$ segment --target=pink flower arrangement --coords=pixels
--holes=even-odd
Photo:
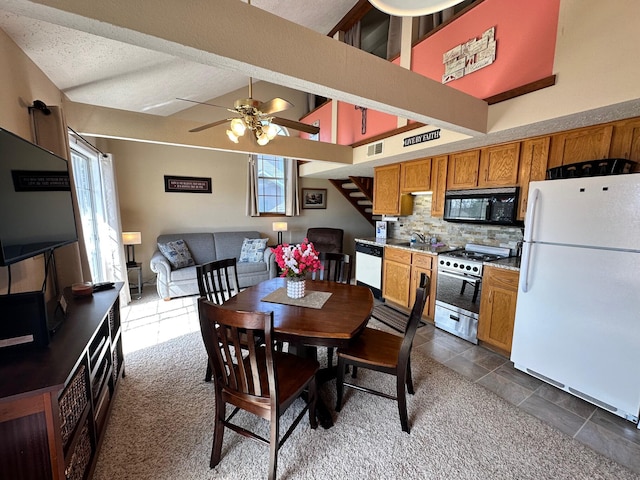
[[[304,277],[307,272],[315,272],[322,268],[321,263],[318,258],[318,253],[312,243],[306,238],[301,244],[295,245],[283,244],[271,249],[276,256],[276,261],[282,272],[280,277],[297,278]]]

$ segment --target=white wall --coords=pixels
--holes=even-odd
[[[115,140],[100,142],[100,148],[107,150],[114,155],[123,231],[142,231],[142,245],[136,247],[136,260],[143,264],[143,277],[147,283],[156,275],[149,270],[149,260],[156,248],[156,239],[159,234],[166,233],[242,230],[258,230],[275,244],[276,234],[272,229],[272,221],[287,221],[289,230],[283,234],[284,241],[298,242],[303,239],[308,227],[330,227],[345,229],[344,251],[353,254],[353,238],[374,235],[374,229],[337,190],[325,179],[301,179],[301,187],[327,189],[327,209],[309,210],[302,209],[300,217],[267,217],[253,218],[246,215],[247,177],[247,155],[216,151]],[[213,194],[169,193],[164,192],[164,175],[212,177]]]
[[[29,141],[33,141],[28,106],[33,104],[34,100],[39,99],[50,105],[59,104],[61,95],[59,91],[49,80],[1,29],[0,31],[0,91],[0,127],[12,132]],[[43,255],[20,262],[11,266],[12,281],[11,292],[41,290],[44,274],[44,268]],[[8,281],[8,269],[4,267],[0,269],[0,294],[5,294]]]

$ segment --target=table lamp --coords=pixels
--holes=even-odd
[[[277,242],[279,245],[282,244],[282,233],[283,231],[287,231],[288,227],[288,226],[287,222],[272,222],[272,228],[274,232],[277,232]]]
[[[127,263],[126,265],[128,268],[137,266],[135,258],[135,254],[134,245],[138,245],[141,244],[141,232],[123,232],[122,235],[123,244],[127,247]]]

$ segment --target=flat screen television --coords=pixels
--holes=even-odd
[[[8,266],[78,240],[72,201],[68,164],[66,160],[0,127],[0,266]]]

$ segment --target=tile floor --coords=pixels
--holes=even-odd
[[[420,327],[413,346],[468,379],[492,391],[510,403],[556,428],[584,444],[636,472],[640,473],[640,431],[634,424],[515,369],[512,363],[506,358],[485,348],[474,345],[438,329],[431,325]],[[165,301],[158,298],[153,285],[143,291],[141,298],[122,308],[123,346],[126,353],[160,343],[187,333],[199,331],[197,311],[197,297],[187,297]]]

